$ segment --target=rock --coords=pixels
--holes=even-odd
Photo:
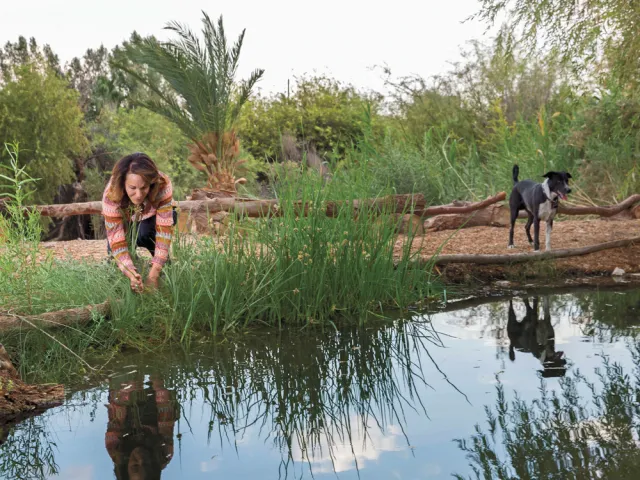
[[[613,276],[621,276],[625,275],[626,272],[622,269],[618,267],[617,267],[613,270],[612,275]]]

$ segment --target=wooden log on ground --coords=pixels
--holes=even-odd
[[[505,227],[509,225],[510,214],[508,206],[501,204],[494,204],[470,213],[437,215],[426,220],[424,224],[425,230],[430,231],[453,230],[461,228],[466,228],[482,226]]]
[[[460,203],[454,203],[446,205],[428,207],[421,212],[414,212],[424,217],[445,214],[462,214],[480,210],[505,199],[506,197],[506,192],[501,192],[480,202],[470,203],[465,202],[461,205]]]
[[[640,237],[633,237],[633,238],[607,242],[590,246],[577,248],[512,254],[451,254],[439,255],[434,261],[430,258],[419,259],[419,263],[423,265],[434,262],[436,265],[443,265],[459,263],[483,265],[495,265],[504,264],[508,265],[512,264],[580,256],[604,250],[629,246],[640,243]]]
[[[640,194],[633,194],[625,200],[617,205],[604,207],[600,206],[572,206],[561,203],[559,205],[558,213],[568,215],[598,215],[602,217],[610,217],[632,208],[636,203],[640,202]]]
[[[4,313],[0,312],[0,333],[4,333],[21,329],[46,328],[50,328],[66,326],[68,327],[82,325],[87,323],[93,318],[95,314],[106,316],[110,313],[110,307],[108,301],[100,304],[45,313],[37,315],[19,315]]]
[[[26,417],[40,413],[46,409],[62,404],[64,397],[64,385],[30,385],[22,382],[4,347],[0,343],[0,444],[2,440],[1,432],[5,429],[7,424],[11,424]]]
[[[192,200],[176,202],[178,208],[184,212],[189,212],[193,214],[202,213],[214,214],[220,212],[226,212],[249,217],[262,217],[268,215],[276,216],[281,214],[280,202],[276,199],[262,200],[252,200],[233,198],[214,198],[205,200]],[[424,196],[420,194],[412,195],[392,195],[378,198],[348,201],[327,202],[324,211],[327,216],[332,217],[337,216],[340,209],[347,205],[351,207],[355,214],[366,208],[377,212],[406,213],[411,211],[420,212],[425,211],[425,203]],[[36,206],[27,208],[34,208],[43,216],[60,217],[101,213],[102,205],[100,201],[78,203]],[[299,202],[293,207],[297,215],[308,215],[310,204]]]

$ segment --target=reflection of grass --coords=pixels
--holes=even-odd
[[[183,405],[203,397],[209,424],[209,440],[217,437],[221,443],[233,444],[246,435],[259,435],[263,441],[271,440],[278,451],[282,452],[283,472],[296,468],[295,460],[302,458],[311,468],[320,456],[335,460],[336,449],[345,444],[353,451],[355,441],[372,442],[371,429],[388,434],[389,425],[396,425],[404,432],[406,409],[425,411],[417,391],[427,383],[420,361],[429,344],[439,345],[439,341],[428,325],[399,322],[393,327],[370,326],[349,328],[336,332],[330,329],[322,335],[285,332],[271,336],[248,336],[247,340],[232,344],[224,343],[206,349],[207,358],[188,356],[199,360],[188,367],[168,366],[164,368],[166,385],[177,389]]]
[[[58,473],[58,467],[55,460],[55,450],[56,446],[45,423],[45,416],[28,418],[21,423],[19,429],[6,432],[6,439],[3,430],[6,426],[0,428],[0,477],[10,479],[23,480],[36,478],[40,479],[49,478]]]
[[[529,403],[516,397],[513,401],[506,401],[503,385],[497,387],[498,398],[494,409],[487,408],[487,431],[477,425],[476,433],[469,438],[456,440],[460,449],[466,453],[473,471],[473,478],[496,479],[589,479],[593,478],[620,479],[636,479],[640,466],[640,413],[637,403],[640,392],[640,345],[636,344],[632,351],[636,367],[633,377],[626,374],[620,366],[605,357],[602,370],[597,372],[601,384],[599,389],[578,373],[561,380],[561,393],[549,392],[545,383],[541,383],[539,398]],[[586,387],[592,392],[591,402],[582,398],[579,392]]]

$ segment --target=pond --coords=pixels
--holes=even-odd
[[[193,348],[142,355],[122,355],[103,384],[72,387],[65,403],[0,434],[0,478],[122,479],[277,478],[403,479],[474,478],[637,478],[640,456],[638,397],[640,390],[637,328],[640,324],[640,289],[615,289],[521,297],[465,300],[436,313],[416,313],[412,318],[339,330],[253,333]]]

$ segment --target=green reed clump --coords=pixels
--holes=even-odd
[[[175,246],[173,263],[166,268],[166,294],[161,297],[169,312],[163,319],[165,332],[170,335],[178,333],[184,340],[196,326],[216,332],[247,327],[252,324],[283,325],[335,324],[346,319],[364,320],[370,313],[383,314],[389,308],[403,308],[436,292],[430,267],[417,267],[412,264],[414,257],[407,244],[394,256],[395,222],[386,220],[369,207],[361,207],[355,219],[352,203],[347,201],[337,208],[334,219],[325,215],[327,199],[317,180],[301,176],[297,181],[284,184],[279,193],[280,215],[255,221],[246,219],[231,222],[229,231],[221,242],[205,237],[192,246],[179,239]],[[301,215],[301,204],[307,205],[308,216]]]

